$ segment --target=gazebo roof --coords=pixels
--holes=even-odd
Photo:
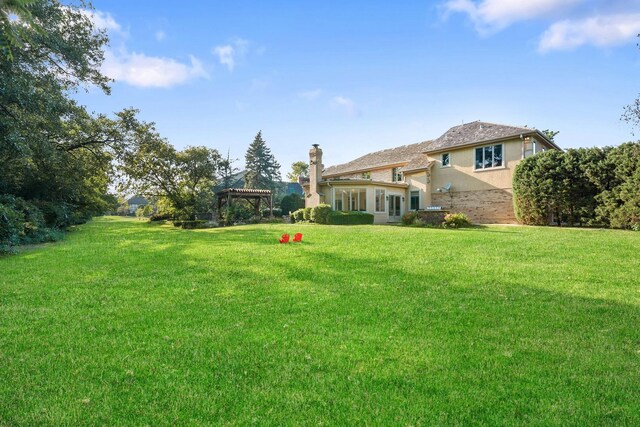
[[[216,193],[217,196],[233,195],[250,196],[264,196],[271,195],[271,190],[259,189],[234,188],[227,188]]]

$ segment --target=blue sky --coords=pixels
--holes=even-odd
[[[77,97],[93,111],[108,113],[132,106],[141,110],[142,119],[155,122],[159,131],[180,149],[188,145],[206,145],[238,159],[237,167],[244,166],[244,153],[259,129],[279,162],[284,176],[293,161],[308,160],[309,145],[317,142],[323,148],[325,166],[345,162],[369,152],[439,137],[449,127],[476,120],[561,131],[556,140],[561,148],[612,145],[634,139],[630,126],[619,120],[624,106],[631,103],[640,91],[640,51],[636,45],[640,31],[640,0],[539,0],[347,1],[193,1],[185,2],[93,0],[95,24],[108,30],[111,42],[102,71],[115,79],[110,97],[93,90]]]

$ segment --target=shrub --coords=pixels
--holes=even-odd
[[[348,212],[340,211],[331,211],[327,217],[327,224],[336,225],[358,225],[373,224],[374,220],[374,215],[369,213],[363,212],[352,211]]]
[[[293,212],[291,212],[290,217],[293,223],[294,222],[300,222],[304,221],[304,215],[305,209],[303,208],[304,209],[299,209]]]
[[[244,205],[240,203],[234,203],[227,207],[227,208],[222,214],[222,220],[223,224],[228,226],[233,225],[239,223],[245,223],[251,221],[254,215],[253,211],[248,208]]]
[[[418,217],[417,212],[413,211],[408,211],[403,215],[401,219],[403,224],[406,225],[413,225]]]
[[[12,252],[11,247],[20,243],[20,234],[22,230],[23,217],[8,200],[0,199],[0,253],[8,253]]]
[[[175,221],[173,222],[174,226],[183,228],[184,229],[197,229],[208,228],[208,221],[206,220],[186,220],[182,221]]]
[[[272,212],[271,213],[270,209],[263,209],[261,212],[262,217],[264,218],[268,218],[272,215],[271,214],[275,217],[279,217],[282,216],[282,210],[278,208],[273,208]]]
[[[463,213],[451,213],[446,215],[445,216],[442,225],[445,228],[460,228],[469,226],[471,224],[467,216]]]
[[[45,201],[38,201],[35,202],[42,213],[47,227],[64,228],[74,224],[71,206],[64,203],[57,203]]]
[[[308,208],[303,208],[303,219],[306,221],[312,221],[311,216],[312,208],[310,207],[306,207]]]
[[[14,246],[21,244],[48,242],[62,239],[62,231],[55,228],[51,228],[47,227],[43,214],[36,205],[21,198],[10,195],[2,195],[0,198],[0,254],[14,253]]]
[[[145,207],[140,207],[136,210],[135,214],[137,218],[138,219],[140,220],[144,218],[145,217],[144,208]]]
[[[303,198],[297,194],[291,194],[284,196],[280,202],[280,207],[283,215],[288,215],[293,212],[299,209],[303,208],[305,203]]]
[[[327,204],[320,204],[313,208],[310,215],[311,221],[315,222],[319,224],[327,224],[328,215],[332,212],[331,206]]]
[[[164,221],[173,219],[171,214],[165,213],[158,213],[151,215],[149,219],[151,221]]]

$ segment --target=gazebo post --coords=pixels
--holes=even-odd
[[[271,217],[273,217],[273,194],[270,194],[269,198],[270,216]]]

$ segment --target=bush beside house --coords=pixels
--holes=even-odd
[[[326,204],[321,204],[312,208],[302,208],[290,213],[291,222],[314,222],[320,224],[344,225],[373,224],[374,215],[364,212],[353,212],[333,211],[330,205]]]
[[[315,222],[319,224],[328,224],[328,217],[332,211],[331,205],[325,204],[320,204],[312,209],[310,217],[312,222]]]
[[[629,143],[615,147],[570,149],[564,152],[554,151],[543,152],[527,158],[520,162],[516,168],[513,181],[514,199],[514,209],[519,222],[530,225],[547,225],[551,220],[558,225],[602,226],[615,228],[630,229],[640,228],[640,146],[640,142]]]
[[[327,224],[334,225],[362,225],[373,224],[374,220],[374,215],[369,213],[356,211],[331,211],[327,217]]]

